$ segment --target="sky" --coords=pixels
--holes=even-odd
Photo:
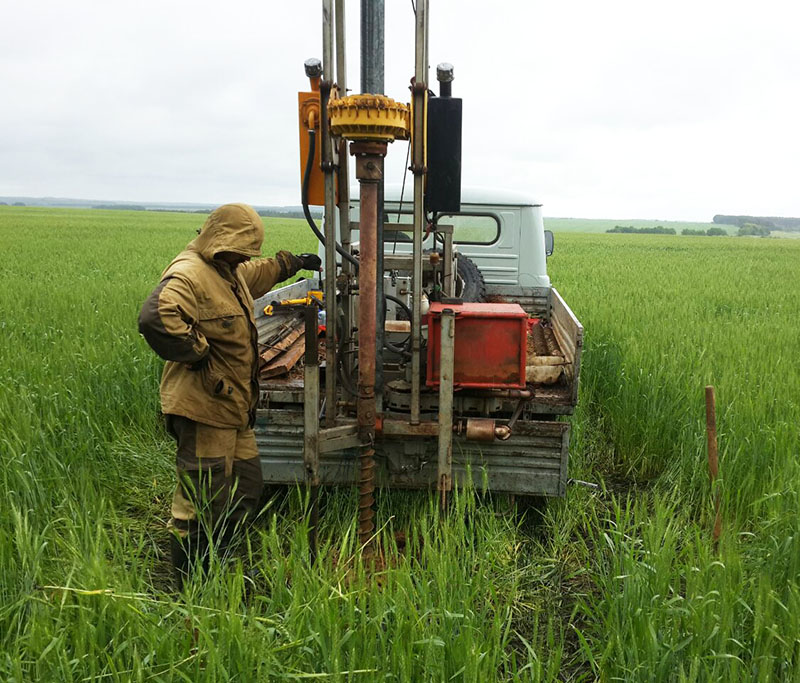
[[[542,202],[546,216],[710,220],[715,213],[800,216],[800,4],[792,1],[574,2],[430,0],[430,43],[431,83],[438,61],[455,64],[454,95],[464,99],[462,184],[518,190]],[[292,205],[300,204],[300,169],[296,107],[298,90],[309,89],[302,62],[321,53],[321,2],[136,0],[29,1],[3,4],[0,49],[0,195],[71,197],[104,200]],[[386,0],[386,95],[407,103],[409,78],[414,74],[412,0]],[[359,1],[347,0],[348,86],[359,92]],[[401,183],[407,144],[396,142],[387,156],[387,182]]]

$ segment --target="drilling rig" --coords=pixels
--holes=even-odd
[[[345,0],[322,0],[322,59],[309,58],[304,65],[310,87],[297,95],[302,201],[308,225],[318,238],[325,266],[319,281],[301,280],[255,301],[263,370],[256,433],[265,481],[272,485],[305,483],[312,491],[312,511],[319,486],[359,486],[358,532],[364,554],[373,552],[375,487],[435,489],[444,507],[454,486],[467,484],[522,496],[564,496],[567,483],[569,424],[561,417],[572,412],[577,401],[583,327],[550,282],[545,262],[553,247],[552,234],[544,230],[541,203],[505,190],[461,189],[462,100],[453,96],[454,66],[443,62],[436,67],[438,94],[431,90],[428,45],[429,1],[417,0],[415,7],[415,60],[407,104],[383,95],[383,0],[361,1],[361,94],[350,95],[346,79]],[[397,191],[384,182],[384,161],[389,149],[407,151],[412,184]],[[300,348],[304,354],[302,371],[287,369]],[[310,206],[324,206],[322,227],[316,225]],[[349,164],[353,163],[358,189],[351,192]]]

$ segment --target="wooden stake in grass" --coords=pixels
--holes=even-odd
[[[706,417],[708,464],[712,491],[714,491],[719,469],[718,460],[718,452],[714,387],[710,385],[705,387]],[[718,488],[715,492],[715,518],[713,530],[713,545],[716,550],[721,533],[721,522],[720,493]]]

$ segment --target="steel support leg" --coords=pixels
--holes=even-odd
[[[441,329],[439,366],[440,370],[439,383],[439,418],[437,484],[442,508],[446,506],[447,496],[452,487],[452,446],[453,424],[453,394],[454,382],[453,377],[454,363],[455,323],[455,312],[451,309],[443,309],[441,316]]]
[[[319,402],[320,396],[318,350],[318,331],[317,310],[315,306],[308,306],[305,311],[305,357],[304,380],[304,447],[303,458],[307,484],[310,496],[309,547],[312,563],[316,560],[317,544],[318,510],[318,490],[320,482],[319,471]]]

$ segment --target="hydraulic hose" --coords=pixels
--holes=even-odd
[[[384,345],[389,351],[406,356],[410,355],[410,345],[411,339],[409,335],[400,345],[394,345],[388,338],[384,337]],[[411,321],[411,312],[408,306],[400,299],[391,295],[385,294],[384,297],[384,314],[387,307],[387,301],[390,301],[400,306],[408,316],[408,320]]]
[[[409,320],[411,320],[411,311],[409,307],[400,299],[391,295],[384,295],[384,299],[395,303],[401,307],[407,315]]]
[[[326,247],[326,239],[315,223],[309,209],[308,196],[311,172],[316,149],[316,131],[312,128],[308,130],[309,142],[308,153],[304,170],[301,197],[303,212],[309,226],[322,245]],[[384,346],[392,352],[405,355],[409,352],[407,346],[410,342],[410,338],[400,346],[395,346],[384,337]],[[342,247],[339,243],[335,243],[336,251],[357,269],[359,268],[359,261]],[[410,321],[412,316],[410,309],[403,301],[390,295],[384,295],[384,310],[387,300],[394,302],[403,308]],[[379,248],[384,247],[380,243]]]
[[[346,372],[341,360],[337,363],[339,366],[339,371],[338,375],[342,386],[352,397],[358,398],[358,392],[357,388],[353,386],[351,381]]]
[[[301,197],[303,212],[308,224],[322,245],[326,247],[326,241],[324,236],[318,228],[315,223],[309,209],[308,198],[308,193],[311,173],[315,151],[316,130],[312,129],[308,129],[309,143],[309,148],[304,172]],[[340,244],[335,243],[336,250],[341,256],[352,264],[357,270],[359,266],[358,260],[349,253],[340,245]]]

